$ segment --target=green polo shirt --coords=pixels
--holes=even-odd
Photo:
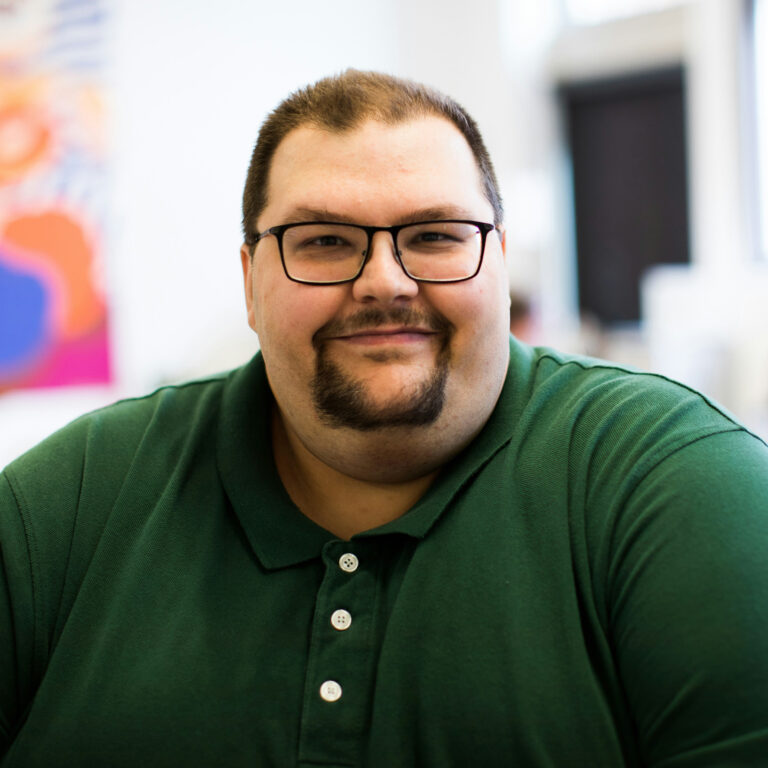
[[[269,436],[271,398],[261,357],[227,376],[162,389],[147,397],[123,402],[81,418],[7,467],[0,479],[0,750],[2,767],[361,766],[376,768],[494,766],[606,768],[768,765],[768,447],[697,393],[662,378],[512,343],[510,371],[498,405],[479,437],[443,471],[426,495],[402,518],[343,542],[310,521],[292,504],[276,475]]]

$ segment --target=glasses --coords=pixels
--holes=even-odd
[[[253,245],[270,234],[276,237],[284,270],[287,277],[296,282],[315,285],[330,285],[353,281],[360,276],[370,255],[373,235],[380,231],[389,232],[393,240],[396,260],[407,275],[415,281],[434,283],[448,283],[469,280],[479,272],[482,262],[487,235],[496,228],[493,224],[466,220],[438,220],[386,227],[377,227],[327,222],[305,222],[274,226],[255,237]]]

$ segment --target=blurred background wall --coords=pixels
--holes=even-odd
[[[679,378],[725,404],[757,432],[768,437],[768,262],[766,258],[766,158],[768,146],[767,0],[439,0],[405,0],[260,2],[183,0],[5,0],[0,3],[0,466],[83,411],[168,383],[236,366],[249,358],[258,343],[246,324],[239,259],[241,191],[254,138],[265,115],[292,89],[348,67],[383,70],[429,83],[451,94],[476,117],[489,145],[505,199],[511,289],[521,300],[523,315],[518,331],[526,340],[614,359]]]

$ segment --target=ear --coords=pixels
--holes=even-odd
[[[507,252],[506,247],[506,230],[502,227],[499,231],[499,235],[501,246],[503,256],[506,263],[506,256]]]
[[[256,318],[253,284],[254,277],[253,260],[251,256],[250,248],[244,243],[241,247],[240,252],[247,312],[248,322],[249,326],[258,334]]]
[[[509,274],[507,262],[507,255],[506,230],[503,228],[498,229],[503,261],[505,266],[505,270],[507,274],[508,282],[509,280]],[[511,296],[509,283],[507,284],[506,299],[506,304],[507,312],[508,314],[511,307]]]

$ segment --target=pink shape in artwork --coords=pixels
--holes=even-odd
[[[27,384],[28,387],[45,387],[93,384],[110,381],[111,377],[110,362],[108,352],[108,338],[106,326],[86,336],[59,342],[53,349],[51,355],[41,367],[34,379]]]

